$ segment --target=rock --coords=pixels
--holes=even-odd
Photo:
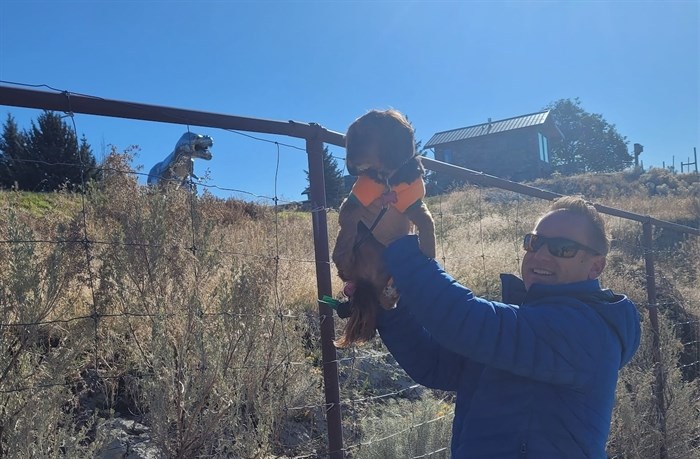
[[[159,450],[152,442],[149,433],[149,428],[135,421],[119,418],[114,418],[104,422],[99,426],[97,431],[98,439],[100,445],[97,449],[96,458],[101,459],[160,459],[162,455]]]

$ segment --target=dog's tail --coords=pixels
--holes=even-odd
[[[361,279],[355,282],[355,290],[351,299],[351,314],[345,326],[342,336],[334,342],[335,346],[339,348],[347,348],[354,344],[361,344],[370,340],[375,336],[376,330],[377,308],[381,306],[377,302],[379,293],[373,285],[368,281]]]

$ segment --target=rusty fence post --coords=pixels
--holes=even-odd
[[[666,446],[666,409],[664,395],[664,377],[661,357],[658,313],[658,309],[656,301],[657,296],[656,292],[654,258],[653,253],[653,227],[651,219],[643,222],[643,245],[645,258],[646,278],[646,284],[648,303],[648,311],[652,333],[652,338],[654,369],[656,373],[654,391],[657,402],[657,406],[659,417],[659,426],[662,442],[659,454],[660,459],[664,459],[668,458]]]
[[[309,195],[312,207],[313,232],[315,253],[318,297],[320,300],[325,295],[332,295],[328,234],[326,211],[325,183],[323,165],[323,142],[317,137],[306,139],[306,148],[308,157],[310,190]],[[343,449],[342,426],[337,356],[336,349],[333,343],[335,335],[333,312],[329,306],[319,301],[318,303],[320,323],[324,386],[328,435],[329,457],[333,459],[340,459],[344,457]]]

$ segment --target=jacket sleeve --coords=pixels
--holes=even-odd
[[[604,346],[608,343],[610,333],[600,317],[586,305],[574,299],[565,297],[553,298],[551,305],[521,308],[517,306],[488,301],[474,295],[472,291],[458,283],[442,269],[436,261],[421,254],[416,236],[407,236],[391,244],[385,252],[385,261],[399,291],[403,304],[439,346],[473,361],[530,378],[557,384],[579,384],[590,378]]]
[[[378,319],[378,329],[381,339],[399,364],[414,381],[429,388],[451,391],[456,391],[463,371],[477,372],[481,369],[481,365],[470,362],[462,356],[448,350],[435,341],[429,334],[415,319],[403,305],[400,301],[398,306],[391,311],[381,310]]]

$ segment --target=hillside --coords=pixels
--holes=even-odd
[[[174,190],[163,192],[139,186],[132,175],[115,173],[84,196],[62,193],[43,194],[0,192],[0,259],[5,267],[0,272],[0,383],[0,457],[109,457],[110,447],[167,457],[328,457],[311,214]],[[631,364],[622,371],[609,446],[609,457],[656,457],[663,446],[671,457],[700,457],[700,238],[663,230],[653,231],[664,404],[654,398],[655,370],[640,223],[606,216],[615,241],[602,284],[631,296],[644,318],[642,347]],[[360,348],[338,351],[344,446],[352,458],[447,457],[453,395],[415,387],[376,339]],[[517,272],[522,255],[519,241],[548,203],[499,190],[468,187],[428,201],[436,220],[439,260],[451,274],[483,296],[499,298],[498,272]],[[597,203],[693,227],[700,228],[700,182],[696,175],[676,175],[653,169],[645,173],[601,174],[537,181],[533,186],[560,193],[581,193]],[[336,212],[328,211],[330,239],[337,233]],[[341,288],[333,274],[334,292]],[[344,322],[335,318],[337,333]],[[658,423],[660,406],[665,424]]]

